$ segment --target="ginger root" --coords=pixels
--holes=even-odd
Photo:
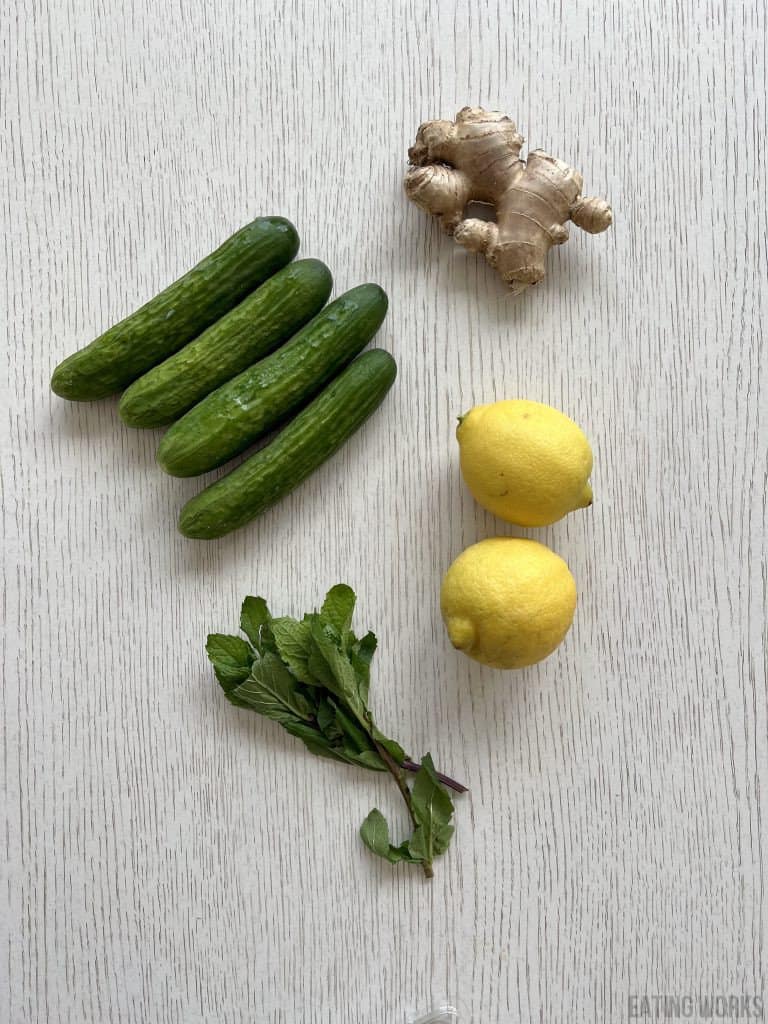
[[[498,112],[467,106],[457,113],[455,122],[436,120],[420,125],[414,146],[409,149],[409,163],[414,166],[405,177],[406,195],[420,207],[438,218],[445,231],[471,251],[482,252],[516,294],[545,276],[545,257],[550,247],[568,241],[568,219],[588,233],[604,232],[612,223],[611,207],[602,199],[581,197],[582,174],[539,149],[529,153],[527,163],[519,158],[524,140],[510,119]],[[463,217],[470,201],[495,206],[496,222]]]

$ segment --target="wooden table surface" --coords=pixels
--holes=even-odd
[[[766,11],[748,0],[569,2],[266,2],[13,0],[2,43],[4,261],[10,376],[4,404],[5,694],[2,738],[5,803],[1,1020],[12,1024],[395,1023],[446,999],[460,1009],[460,1024],[589,1024],[632,1020],[656,995],[750,999],[753,1016],[767,981],[766,491],[768,434],[763,329],[766,311]],[[260,522],[217,543],[190,543],[175,531],[176,514],[200,483],[166,477],[153,462],[159,433],[123,427],[113,400],[78,406],[53,397],[47,385],[54,364],[159,290],[258,213],[286,214],[302,234],[301,252],[329,263],[337,292],[371,279],[389,292],[391,312],[376,342],[397,356],[400,378],[383,408],[339,455]],[[358,624],[379,634],[372,703],[383,727],[472,786],[458,805],[456,841],[429,885],[416,870],[379,863],[362,847],[356,830],[374,804],[405,828],[392,781],[314,759],[276,726],[225,704],[203,654],[206,632],[233,630],[244,594],[265,594],[276,612],[302,614],[340,579],[358,592]],[[484,513],[465,491],[458,472],[454,417],[473,404],[516,395],[548,402],[577,418],[595,447],[594,506],[546,530],[531,531],[568,560],[581,594],[574,627],[557,654],[530,670],[507,674],[476,666],[451,649],[439,619],[440,575],[462,548],[487,535],[522,533]],[[581,169],[587,193],[611,198],[616,226],[594,239],[574,230],[570,244],[550,254],[546,282],[514,300],[483,261],[462,251],[403,196],[406,151],[421,120],[452,116],[466,103],[505,109],[529,141]]]

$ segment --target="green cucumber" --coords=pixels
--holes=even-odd
[[[289,221],[279,217],[264,217],[255,220],[241,229],[186,274],[135,312],[111,328],[86,347],[70,356],[56,367],[51,382],[51,389],[61,397],[76,401],[86,401],[104,398],[126,387],[148,370],[181,348],[216,321],[271,275],[289,262],[298,250],[299,240],[295,229]]]
[[[185,505],[179,518],[179,531],[188,538],[213,540],[241,527],[261,514],[294,489],[344,444],[381,403],[395,379],[397,370],[395,360],[386,351],[374,349],[359,357],[344,371],[271,442],[227,475],[208,487]]]
[[[136,381],[124,392],[119,405],[120,416],[128,426],[147,428],[171,424],[212,391],[284,343],[322,308],[331,293],[332,279],[329,269],[318,259],[306,259],[294,262],[279,271],[239,304],[181,350],[150,370]]]
[[[163,437],[157,452],[157,461],[167,473],[183,477],[199,475],[219,466],[244,450],[302,406],[358,354],[374,335],[384,319],[388,304],[386,295],[377,284],[365,284],[348,291],[325,308],[284,346],[213,392],[174,424]]]

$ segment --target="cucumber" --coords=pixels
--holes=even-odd
[[[279,217],[264,217],[255,220],[241,229],[186,274],[135,312],[111,328],[86,347],[70,356],[56,367],[51,382],[51,389],[61,397],[76,401],[85,401],[103,398],[123,389],[148,370],[181,348],[222,316],[271,275],[290,261],[298,250],[299,238],[291,222]]]
[[[294,489],[335,452],[354,433],[379,405],[395,380],[397,369],[394,359],[384,350],[374,349],[361,356],[348,367],[267,446],[259,451],[227,475],[208,487],[185,505],[179,518],[179,530],[186,537],[197,539],[214,539],[241,527],[261,514]]]
[[[169,425],[216,388],[268,354],[288,339],[323,307],[331,292],[332,278],[329,269],[319,260],[306,259],[290,263],[185,347],[138,379],[124,392],[119,405],[120,416],[128,426],[148,428]]]
[[[157,459],[162,468],[172,475],[185,477],[199,475],[221,465],[253,443],[303,405],[360,352],[373,336],[384,319],[388,304],[386,295],[377,284],[364,284],[347,292],[324,309],[284,346],[213,392],[173,425],[164,436],[158,448]]]

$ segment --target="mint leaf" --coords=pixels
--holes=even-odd
[[[436,856],[441,855],[446,852],[455,831],[455,827],[451,824],[444,824],[438,825],[434,828],[433,837],[433,851]]]
[[[410,852],[427,863],[446,850],[454,830],[451,821],[454,809],[450,796],[437,779],[431,755],[427,753],[421,761],[421,767],[415,777],[411,795],[411,802],[414,815],[419,824],[409,843]]]
[[[271,619],[270,627],[275,645],[280,657],[294,675],[299,681],[308,685],[317,685],[317,681],[309,670],[309,660],[312,649],[311,625],[309,621],[300,621],[287,617]]]
[[[378,809],[374,808],[366,818],[361,827],[360,832],[361,837],[366,846],[374,853],[379,856],[388,859],[390,847],[389,828],[386,820],[383,815]]]
[[[343,732],[338,723],[336,715],[336,707],[328,698],[322,697],[318,703],[316,714],[318,725],[324,736],[332,743],[340,743],[343,739]]]
[[[234,692],[235,696],[260,714],[284,724],[287,719],[296,718],[308,721],[313,718],[313,709],[307,697],[300,691],[298,683],[276,655],[268,651],[262,657],[254,661],[249,677]]]
[[[372,751],[375,749],[368,733],[358,725],[356,721],[350,716],[340,707],[337,704],[335,708],[336,716],[336,722],[351,748],[356,753],[361,753],[364,751]]]
[[[370,666],[374,654],[377,647],[377,637],[373,632],[369,631],[361,640],[357,641],[354,649],[354,653],[364,665]]]
[[[447,849],[455,828],[451,825],[441,826],[432,833],[431,837],[421,824],[415,830],[407,844],[410,854],[420,862],[431,862],[434,857],[444,853]]]
[[[329,666],[326,660],[315,642],[313,636],[311,649],[307,661],[307,668],[310,677],[315,680],[315,685],[320,686],[336,696],[339,696],[337,684],[334,675]]]
[[[369,733],[360,727],[357,723],[331,696],[321,698],[317,705],[316,714],[317,725],[322,734],[340,755],[350,763],[378,771],[385,770],[386,766],[376,751]]]
[[[335,628],[344,643],[350,629],[356,600],[355,592],[347,584],[336,584],[326,595],[320,614],[321,619]]]
[[[292,735],[302,740],[310,752],[318,756],[326,757],[344,763],[348,763],[347,759],[333,747],[331,743],[313,726],[297,719],[287,719],[281,723],[284,729]]]
[[[353,751],[346,747],[342,749],[343,755],[350,763],[370,770],[379,771],[387,771],[386,766],[376,751],[370,749],[358,752]]]
[[[270,623],[271,617],[265,599],[261,597],[246,596],[241,609],[240,627],[257,651],[261,651],[261,628]]]
[[[370,631],[360,640],[355,642],[349,649],[349,658],[357,677],[357,683],[358,693],[363,703],[367,705],[370,685],[370,665],[377,646],[377,637]]]
[[[453,804],[447,792],[441,785],[436,774],[431,754],[427,753],[421,760],[421,767],[415,778],[412,793],[412,799],[414,810],[422,823],[433,821],[439,824],[449,822],[453,814]]]
[[[325,624],[319,619],[311,623],[311,634],[316,650],[312,654],[319,654],[320,658],[310,656],[309,667],[313,674],[318,673],[323,685],[344,701],[361,723],[365,724],[367,711],[359,693],[357,676],[347,656],[341,650],[337,632],[332,626]],[[325,672],[321,666],[321,662],[325,662]]]
[[[403,861],[414,863],[419,863],[420,859],[413,856],[408,848],[407,844],[396,847],[391,844],[389,836],[389,828],[386,820],[380,811],[374,807],[361,826],[360,833],[362,839],[365,844],[372,852],[393,864]]]
[[[411,856],[421,861],[431,861],[430,852],[425,835],[423,826],[419,825],[415,829],[410,839],[407,844],[408,850]]]
[[[399,847],[390,847],[390,853],[389,858],[392,863],[403,862],[414,864],[424,864],[422,858],[413,855],[410,850],[408,842],[403,842]]]
[[[239,637],[235,636],[219,634],[211,634],[207,637],[206,648],[207,656],[212,663],[217,679],[227,694],[245,680],[249,676],[254,655],[246,642]]]

